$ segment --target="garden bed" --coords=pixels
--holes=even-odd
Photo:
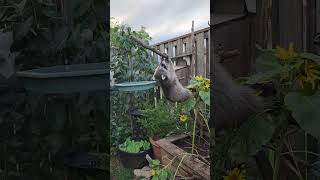
[[[191,138],[186,135],[174,135],[176,136],[171,136],[157,141],[157,143],[160,147],[161,150],[162,162],[165,166],[171,163],[169,168],[174,175],[179,166],[177,175],[184,177],[194,177],[194,179],[210,179],[210,165],[206,163],[208,162],[207,159],[203,159],[195,157],[190,155],[191,149]],[[206,147],[209,150],[209,144],[208,147],[202,146],[196,140],[196,147],[198,144],[198,149],[204,149],[198,152],[200,155],[205,157],[205,156],[209,157],[209,152],[210,151],[206,151]]]

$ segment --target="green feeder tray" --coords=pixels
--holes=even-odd
[[[31,91],[42,93],[71,93],[78,92],[99,91],[106,90],[108,87],[107,75],[109,72],[106,67],[107,67],[107,63],[90,63],[88,64],[65,65],[57,66],[47,67],[17,72],[16,74],[19,79],[22,80],[24,88]]]
[[[114,85],[116,89],[116,90],[121,91],[131,92],[132,91],[142,91],[150,89],[155,87],[156,85],[156,81],[140,81],[136,82],[131,82],[119,83]]]

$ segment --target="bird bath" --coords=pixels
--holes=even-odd
[[[71,95],[77,93],[84,94],[93,92],[95,96],[99,96],[99,99],[104,99],[107,101],[106,96],[108,87],[108,81],[107,76],[109,72],[107,68],[107,63],[90,63],[88,64],[63,65],[40,68],[17,72],[16,75],[19,81],[21,81],[23,88],[27,90],[31,95],[34,94],[47,95],[51,96],[55,99],[54,103],[48,103],[48,112],[46,113],[46,117],[54,117],[49,120],[52,121],[63,122],[64,130],[58,132],[65,137],[64,141],[68,146],[69,150],[79,146],[76,142],[78,137],[80,137],[81,133],[73,130],[75,125],[80,122],[85,123],[91,122],[97,123],[106,122],[105,118],[96,110],[106,109],[105,105],[97,105],[94,110],[90,113],[90,118],[78,118],[81,117],[86,117],[86,115],[80,115],[76,112],[82,112],[78,108],[74,101],[75,96]],[[105,137],[101,137],[102,140]]]
[[[107,69],[107,63],[90,63],[88,64],[65,65],[46,67],[24,71],[20,71],[16,73],[17,77],[22,80],[24,88],[31,91],[43,93],[72,93],[77,92],[100,91],[108,89],[107,79],[107,75],[109,72]]]
[[[114,85],[116,89],[116,90],[121,91],[131,92],[132,91],[144,91],[155,87],[156,83],[156,81],[137,81],[135,82],[131,82],[119,83]]]

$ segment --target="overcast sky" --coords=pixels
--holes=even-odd
[[[137,29],[142,26],[146,27],[146,30],[152,38],[151,44],[159,42],[185,34],[191,32],[192,19],[194,22],[195,30],[196,30],[208,27],[208,22],[210,19],[210,0],[138,0],[110,0],[111,17],[115,17],[117,21],[124,24],[128,24],[135,29]]]

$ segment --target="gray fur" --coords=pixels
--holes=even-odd
[[[215,120],[214,125],[217,130],[222,129],[230,128],[234,128],[239,126],[251,116],[257,113],[263,109],[262,101],[259,97],[255,95],[253,90],[247,87],[236,84],[232,79],[232,78],[223,68],[219,63],[215,63],[214,66],[213,73],[212,84],[211,88],[213,97],[213,110],[212,114]]]
[[[153,77],[159,82],[162,89],[166,98],[170,101],[173,102],[182,102],[188,100],[192,95],[191,91],[190,91],[182,86],[177,77],[172,63],[170,60],[165,60],[163,59],[160,64],[156,69]],[[162,67],[165,66],[166,68]]]
[[[211,89],[213,97],[213,103],[212,114],[214,117],[215,122],[214,123],[216,130],[232,128],[238,127],[251,116],[259,112],[263,109],[262,101],[259,97],[255,95],[253,90],[247,87],[238,84],[234,82],[232,78],[224,69],[219,63],[214,63],[214,65]],[[164,94],[167,99],[173,102],[183,102],[192,97],[192,93],[181,85],[175,73],[172,62],[168,60],[162,60],[160,65],[156,69],[153,77],[159,82]],[[163,81],[162,76],[165,76]],[[166,68],[162,67],[165,66]]]

